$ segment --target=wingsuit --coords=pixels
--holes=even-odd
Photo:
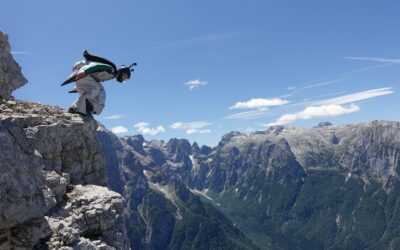
[[[122,65],[118,70],[112,62],[98,56],[92,55],[85,51],[84,53],[85,61],[80,61],[74,64],[72,73],[68,79],[63,82],[62,86],[72,82],[76,82],[76,87],[68,93],[79,93],[79,97],[68,110],[71,113],[78,113],[84,115],[91,115],[93,114],[100,115],[105,105],[106,94],[103,85],[102,87],[102,82],[115,78],[118,82],[122,83],[129,79],[131,75],[132,67],[137,65],[133,64],[129,67]]]

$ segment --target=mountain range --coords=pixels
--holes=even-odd
[[[384,249],[395,247],[399,234],[398,202],[399,194],[399,150],[400,142],[398,134],[400,122],[374,121],[369,123],[335,126],[326,122],[313,128],[273,127],[268,130],[247,135],[237,132],[232,132],[224,136],[216,147],[199,146],[184,139],[172,139],[168,142],[158,141],[145,141],[141,135],[119,138],[114,137],[114,141],[119,141],[125,154],[130,154],[135,160],[129,160],[121,165],[140,167],[140,172],[151,190],[162,193],[178,209],[174,218],[178,221],[183,216],[179,213],[181,201],[185,201],[186,193],[199,197],[204,203],[212,205],[220,211],[260,249]],[[106,133],[110,139],[113,135],[104,131],[100,139],[103,145],[111,145],[105,141]],[[115,176],[109,176],[109,183],[120,183],[122,178]],[[112,146],[110,150],[105,149],[105,155],[114,155],[116,146]]]

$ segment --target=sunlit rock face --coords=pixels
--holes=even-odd
[[[22,86],[27,83],[27,79],[23,76],[21,72],[21,68],[18,64],[13,58],[11,53],[11,49],[10,45],[8,41],[8,35],[0,30],[0,98],[4,98],[7,99],[11,97],[11,93],[16,89]]]
[[[112,247],[119,249],[129,249],[129,242],[126,236],[124,209],[124,200],[121,195],[108,189],[106,161],[100,143],[97,138],[97,122],[91,118],[68,113],[61,108],[29,102],[1,99],[0,104],[0,200],[0,249],[21,248],[27,249],[36,248],[44,248],[57,249],[63,247],[67,249],[92,249]]]

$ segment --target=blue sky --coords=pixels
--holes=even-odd
[[[107,94],[105,111],[95,118],[121,136],[141,133],[148,139],[186,138],[199,144],[216,145],[223,135],[233,130],[247,133],[279,124],[289,124],[295,126],[313,126],[322,121],[329,121],[335,124],[355,123],[379,119],[400,120],[398,87],[400,79],[400,34],[398,30],[400,1],[311,1],[254,1],[216,0],[192,1],[175,0],[157,1],[35,1],[21,0],[3,2],[0,18],[0,29],[9,34],[13,53],[29,81],[27,85],[14,92],[15,98],[68,108],[77,96],[66,92],[73,86],[60,87],[60,83],[69,75],[73,63],[82,59],[81,53],[85,49],[114,61],[117,65],[137,62],[138,66],[132,78],[125,84],[109,81],[104,83]]]

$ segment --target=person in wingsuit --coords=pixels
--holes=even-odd
[[[110,80],[115,78],[120,84],[130,79],[133,68],[137,64],[134,63],[128,67],[123,65],[117,69],[114,63],[104,58],[97,56],[91,54],[85,50],[83,54],[86,60],[75,63],[73,67],[73,71],[69,78],[63,82],[61,86],[65,85],[72,82],[76,82],[76,87],[69,91],[69,93],[79,93],[79,97],[72,105],[67,112],[76,113],[83,115],[100,115],[105,105],[106,94],[103,85],[102,87],[102,82]]]

